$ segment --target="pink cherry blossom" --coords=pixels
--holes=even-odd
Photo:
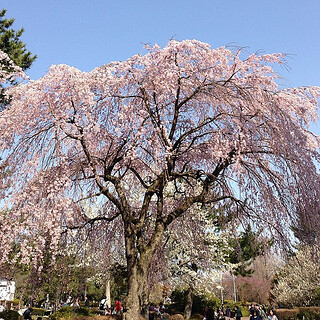
[[[48,238],[52,252],[58,252],[61,239],[79,229],[104,223],[118,223],[121,245],[125,248],[128,271],[127,319],[134,320],[139,318],[141,297],[151,260],[166,231],[174,232],[173,222],[191,216],[195,208],[202,207],[224,210],[240,219],[265,225],[279,239],[286,239],[291,222],[296,216],[295,206],[298,187],[305,183],[313,187],[318,180],[315,163],[319,160],[319,138],[309,131],[309,125],[318,118],[317,112],[320,89],[316,87],[280,89],[271,64],[282,64],[284,56],[279,54],[252,55],[244,59],[240,50],[235,53],[224,47],[213,49],[207,44],[194,40],[178,41],[172,40],[163,49],[158,46],[150,47],[145,55],[135,55],[122,63],[115,61],[86,73],[66,65],[52,66],[44,78],[7,89],[12,98],[10,107],[2,112],[0,118],[1,175],[1,197],[7,203],[6,214],[0,216],[1,261],[5,261],[10,253],[12,242],[19,242],[22,249],[20,255],[24,262],[30,260],[39,262]],[[98,201],[102,208],[94,217],[86,215],[82,207],[90,199]]]

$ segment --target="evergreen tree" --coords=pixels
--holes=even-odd
[[[266,243],[258,239],[258,235],[254,232],[252,230],[249,224],[244,231],[237,237],[231,241],[230,245],[232,249],[229,256],[228,261],[232,264],[237,265],[234,270],[233,273],[238,276],[244,276],[244,277],[252,275],[254,271],[251,267],[253,260],[260,255],[264,253],[265,246],[269,247],[272,243],[270,241]]]
[[[23,70],[28,69],[36,58],[37,56],[28,51],[25,44],[20,40],[21,35],[23,34],[24,30],[23,28],[17,31],[12,28],[12,26],[15,20],[13,18],[9,19],[5,19],[6,10],[2,9],[0,12],[0,50],[8,55],[14,64],[18,66]],[[10,99],[4,95],[4,86],[0,83],[0,111],[8,104]],[[11,67],[6,59],[0,59],[0,67],[10,73],[12,72]],[[12,80],[7,80],[7,83],[14,84],[16,83],[13,77]]]
[[[20,39],[21,35],[23,34],[24,30],[23,28],[17,31],[11,28],[15,20],[13,18],[9,19],[5,19],[6,10],[2,9],[0,12],[0,50],[8,54],[8,55],[13,62],[24,70],[28,69],[36,58],[38,56],[32,54],[31,52],[27,50],[26,46]]]

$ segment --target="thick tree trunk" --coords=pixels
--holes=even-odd
[[[138,267],[134,267],[136,268],[131,269],[128,275],[128,293],[125,302],[125,311],[123,315],[123,319],[130,320],[139,320],[143,310],[142,308],[146,303],[144,296],[144,285],[146,281],[146,270],[144,267],[142,270]]]
[[[143,292],[142,290],[141,307],[141,312],[142,316],[146,319],[149,319],[149,290],[147,281],[147,277],[145,277],[144,281]]]
[[[192,312],[193,300],[193,291],[191,287],[189,287],[187,294],[186,307],[185,305],[184,314],[184,318],[185,320],[189,320],[191,316]]]
[[[132,235],[135,233],[126,233],[126,253],[128,273],[128,292],[124,306],[126,310],[123,315],[123,319],[128,320],[140,320],[142,308],[148,304],[146,300],[148,295],[147,290],[147,275],[150,264],[155,251],[161,240],[163,235],[164,229],[163,225],[158,225],[155,229],[153,236],[149,243],[142,248],[141,243],[137,244],[135,236]]]
[[[124,305],[125,311],[123,315],[123,319],[128,320],[140,320],[141,310],[142,305],[144,284],[145,284],[147,271],[151,258],[152,257],[146,257],[149,259],[141,259],[141,257],[137,252],[135,241],[134,237],[126,237],[126,254],[127,258],[128,278],[128,293]]]
[[[123,315],[123,319],[126,320],[140,320],[141,309],[140,308],[140,301],[139,296],[141,296],[140,290],[138,282],[136,275],[129,275],[128,292],[125,303],[125,311]]]

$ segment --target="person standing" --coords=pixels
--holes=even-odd
[[[225,318],[224,313],[222,307],[219,311],[218,316],[218,320],[225,320]]]
[[[266,318],[266,313],[263,306],[260,306],[259,310],[260,312],[260,316],[261,320],[265,320]]]
[[[233,320],[235,319],[235,308],[232,308],[230,314],[230,318]]]
[[[242,314],[242,313],[239,307],[236,306],[235,309],[235,319],[237,320],[241,320]]]
[[[90,307],[90,302],[87,296],[85,298],[85,307],[88,307],[86,308]]]
[[[122,308],[120,300],[117,298],[115,303],[115,307],[114,311],[115,309],[115,314],[120,315],[122,312]]]
[[[252,313],[254,314],[250,316],[250,320],[261,320],[261,318],[257,312],[256,310]]]
[[[250,316],[253,316],[254,310],[254,306],[252,303],[249,308]]]
[[[206,306],[205,305],[204,314],[203,320],[207,320],[208,316],[208,312],[209,308],[210,307]]]
[[[226,316],[228,320],[230,320],[231,316],[231,310],[229,306],[227,306],[226,311]]]
[[[104,296],[100,302],[99,309],[101,314],[105,314],[106,304],[106,299]]]
[[[32,320],[32,319],[31,315],[33,310],[30,306],[24,311],[23,315],[23,319],[26,320]]]
[[[159,311],[160,314],[163,314],[165,311],[165,307],[163,303],[164,302],[160,302],[158,311]]]
[[[210,307],[207,312],[207,315],[206,320],[213,320],[215,319],[214,310],[214,309]]]
[[[153,320],[155,319],[156,309],[154,304],[152,303],[150,303],[149,308],[149,320]]]
[[[269,311],[269,313],[268,320],[278,320],[277,316],[275,315],[272,309]]]

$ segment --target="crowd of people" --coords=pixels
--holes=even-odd
[[[224,308],[225,307],[218,308],[215,310],[214,308],[206,307],[205,309],[204,316],[204,320],[232,320],[230,319],[240,320],[242,316],[242,314],[241,309],[236,306],[235,305],[234,309],[230,309],[230,307]]]
[[[204,315],[203,320],[240,320],[243,316],[240,308],[237,305],[233,308],[223,306],[216,309],[206,306],[204,311]],[[264,306],[251,304],[249,307],[250,316],[250,320],[278,320],[277,316],[274,314],[274,310],[271,308],[267,308]],[[116,297],[113,308],[104,296],[99,305],[100,315],[122,315],[123,309],[120,299]],[[165,305],[161,301],[158,307],[154,303],[150,303],[149,308],[149,320],[162,319],[166,319],[166,314]],[[24,320],[32,320],[31,317],[33,309],[30,304],[29,307],[24,311],[23,316]],[[78,299],[73,299],[69,297],[66,304],[72,306],[77,306],[79,302]],[[84,303],[84,307],[91,307],[89,299],[85,296]]]
[[[243,316],[240,308],[236,306],[232,309],[228,306],[225,308],[223,307],[215,309],[206,307],[204,313],[204,320],[240,320]],[[249,308],[250,316],[250,320],[278,320],[277,316],[273,313],[275,312],[271,309],[267,310],[264,306],[262,306],[251,304]]]
[[[274,313],[273,309],[271,307],[268,311],[264,306],[255,305],[251,304],[250,308],[249,306],[250,316],[250,320],[278,320],[277,316]]]
[[[100,314],[103,315],[122,315],[123,310],[120,299],[115,299],[115,303],[113,308],[107,304],[107,299],[103,298],[100,303],[99,308]],[[78,298],[72,298],[70,295],[65,302],[61,302],[55,310],[60,308],[61,307],[70,306],[75,308],[79,308],[80,306],[80,299]],[[28,309],[22,309],[23,311],[22,315],[24,320],[32,320],[32,317],[31,319],[33,309],[32,305],[35,305],[33,304],[29,304],[27,308]],[[90,301],[87,296],[84,299],[84,307],[88,307],[87,308],[91,307],[91,305]],[[48,310],[49,303],[44,302],[39,306]]]

